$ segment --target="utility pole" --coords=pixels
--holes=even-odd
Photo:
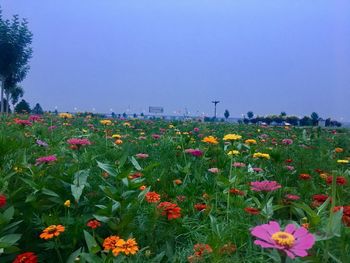
[[[220,104],[220,101],[215,100],[211,102],[214,103],[214,120],[216,120],[216,106],[219,102]]]

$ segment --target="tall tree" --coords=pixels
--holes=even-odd
[[[319,116],[316,112],[312,112],[310,117],[311,117],[313,125],[317,125],[319,120]]]
[[[32,113],[40,115],[42,115],[44,112],[40,104],[38,102],[32,110]]]
[[[17,113],[30,113],[31,111],[30,107],[28,102],[27,102],[23,99],[22,98],[21,102],[19,102],[16,106],[14,110]]]
[[[250,112],[247,112],[247,116],[250,120],[251,119],[254,117],[254,113],[252,111],[248,111]]]
[[[230,114],[228,110],[226,109],[224,113],[224,116],[226,120],[229,118]]]
[[[24,18],[21,22],[17,15],[13,16],[12,20],[3,19],[1,9],[0,12],[0,80],[2,84],[1,87],[1,101],[4,101],[5,83],[9,79],[14,84],[21,82],[25,77],[29,69],[28,61],[32,56],[32,50],[31,46],[32,40],[32,34],[28,28],[27,22]],[[4,103],[1,103],[0,113],[4,113]]]

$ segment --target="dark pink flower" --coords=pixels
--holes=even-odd
[[[296,228],[296,226],[292,224],[288,224],[285,229],[285,231],[281,231],[280,226],[277,222],[271,221],[267,224],[265,224],[254,227],[251,231],[251,235],[257,237],[258,239],[254,241],[254,244],[261,246],[263,248],[271,248],[280,250],[286,253],[288,257],[293,259],[296,257],[304,257],[308,255],[307,250],[311,248],[315,242],[315,237],[311,234],[304,227]]]
[[[235,167],[246,167],[246,164],[241,162],[234,162],[232,166]]]
[[[270,181],[264,180],[266,181],[260,181],[262,182],[257,181],[253,182],[250,183],[251,187],[251,190],[259,192],[262,191],[268,192],[276,190],[280,188],[282,186],[275,181]]]
[[[293,140],[291,139],[283,139],[282,142],[282,144],[286,145],[290,145],[293,144]]]
[[[69,144],[78,146],[89,145],[92,143],[87,139],[85,138],[82,139],[78,138],[70,138],[72,139],[68,139],[67,142]]]
[[[185,152],[186,153],[190,154],[194,156],[199,157],[203,155],[203,152],[199,149],[186,149]]]
[[[45,156],[37,158],[36,161],[35,165],[44,164],[44,163],[46,164],[51,163],[57,160],[56,156],[52,155],[50,156]]]
[[[300,196],[291,194],[286,194],[286,196],[285,196],[288,200],[295,201],[300,199]]]

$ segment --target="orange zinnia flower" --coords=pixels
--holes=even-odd
[[[160,201],[160,195],[155,192],[147,192],[145,196],[148,203],[156,203]]]
[[[203,142],[205,142],[209,144],[218,144],[218,142],[216,138],[212,136],[206,136],[208,137],[204,137],[202,141]]]
[[[104,250],[112,250],[116,248],[117,246],[117,242],[121,239],[117,236],[111,235],[113,236],[110,236],[104,239],[104,240],[103,244]]]
[[[40,234],[40,238],[45,239],[50,239],[56,236],[57,236],[61,235],[59,234],[65,231],[65,227],[61,225],[50,225],[50,226],[43,230],[44,231]]]
[[[129,239],[126,241],[122,240],[124,239],[119,239],[117,243],[117,247],[112,251],[115,256],[116,256],[121,252],[126,254],[127,255],[132,254],[132,255],[136,254],[139,249],[136,241],[134,240],[136,239]]]

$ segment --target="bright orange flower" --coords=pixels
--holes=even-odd
[[[160,201],[160,195],[155,192],[150,192],[146,193],[145,197],[148,203],[156,203]]]
[[[206,136],[208,137],[204,137],[202,141],[203,142],[205,142],[209,144],[218,144],[218,142],[216,138],[212,136]]]
[[[134,240],[136,239],[129,239],[126,241],[125,241],[122,239],[120,239],[117,243],[117,247],[112,251],[115,256],[116,256],[121,252],[126,254],[127,255],[132,254],[132,255],[136,254],[139,249],[136,241]]]
[[[121,239],[117,236],[114,235],[110,236],[104,239],[103,246],[105,251],[106,250],[112,250],[116,248],[117,246],[117,242]]]
[[[43,230],[44,231],[40,234],[40,238],[45,239],[47,240],[60,235],[60,233],[64,232],[65,231],[65,227],[61,225],[50,225],[50,226]]]
[[[167,202],[162,202],[156,207],[161,210],[163,216],[167,216],[168,220],[175,219],[181,217],[181,208],[177,206],[178,205],[173,203]]]

